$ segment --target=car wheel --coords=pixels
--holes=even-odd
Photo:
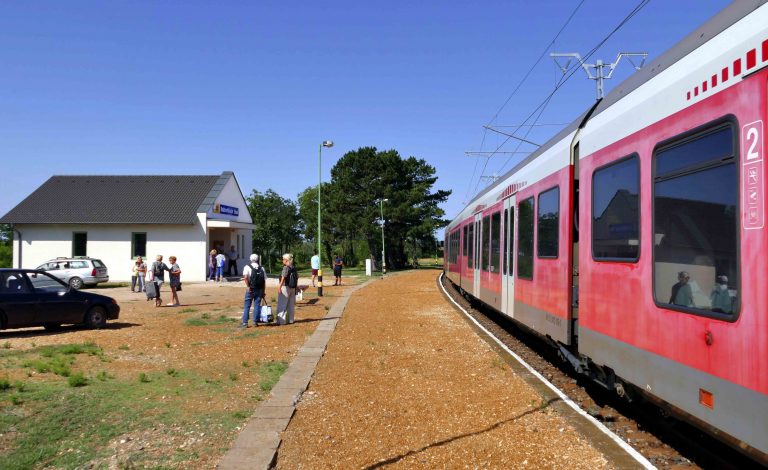
[[[86,315],[85,323],[89,328],[98,329],[106,326],[106,312],[104,308],[100,306],[95,306],[90,309]]]
[[[61,330],[61,324],[55,323],[48,323],[43,325],[46,331],[57,331]]]
[[[81,278],[76,277],[72,277],[69,281],[69,286],[74,289],[78,290],[82,288],[84,284]]]

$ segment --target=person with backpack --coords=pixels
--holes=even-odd
[[[165,275],[165,271],[170,271],[169,267],[163,262],[163,255],[157,255],[155,263],[154,261],[150,268],[150,273],[151,281],[155,286],[156,293],[154,298],[156,307],[162,306],[162,302],[160,290],[161,286],[164,282]]]
[[[243,270],[243,280],[246,286],[244,301],[244,310],[241,323],[240,328],[247,328],[251,304],[254,304],[253,324],[256,328],[261,312],[261,303],[266,294],[266,274],[263,268],[259,263],[260,259],[259,255],[250,254],[250,264],[245,266]]]
[[[290,324],[294,323],[296,295],[296,289],[298,286],[298,272],[294,266],[292,254],[287,253],[282,256],[283,268],[279,283],[278,295],[277,316],[278,324]]]

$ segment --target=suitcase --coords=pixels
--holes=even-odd
[[[146,294],[148,300],[157,298],[157,285],[154,281],[150,281],[145,284]]]

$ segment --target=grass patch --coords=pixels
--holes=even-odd
[[[184,321],[187,326],[210,326],[217,325],[230,324],[238,321],[237,319],[231,318],[224,315],[220,315],[216,318],[211,318],[210,314],[204,313],[198,318],[190,318]]]
[[[259,373],[260,377],[259,386],[262,391],[269,392],[279,380],[280,376],[284,373],[288,366],[287,361],[272,361],[260,365]]]
[[[11,383],[9,379],[7,378],[0,378],[0,391],[4,391],[10,389],[11,387]]]
[[[146,373],[143,372],[139,374],[139,378],[138,379],[140,383],[147,383],[151,382],[151,380]]]
[[[197,309],[193,308],[184,308],[180,310],[180,313],[194,313],[198,311]]]
[[[124,344],[124,345],[119,346],[118,349],[128,351],[126,350],[130,350],[130,348],[129,346]]]
[[[83,374],[78,372],[72,375],[68,379],[68,385],[71,387],[80,387],[84,386],[88,384],[88,380]]]

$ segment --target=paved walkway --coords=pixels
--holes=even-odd
[[[306,342],[273,389],[269,399],[261,403],[254,414],[246,424],[231,448],[219,463],[218,468],[222,470],[257,469],[269,469],[274,463],[277,451],[281,441],[281,434],[286,428],[295,411],[296,404],[307,387],[318,363],[323,354],[350,297],[355,292],[372,281],[348,289],[332,306],[315,331]]]

